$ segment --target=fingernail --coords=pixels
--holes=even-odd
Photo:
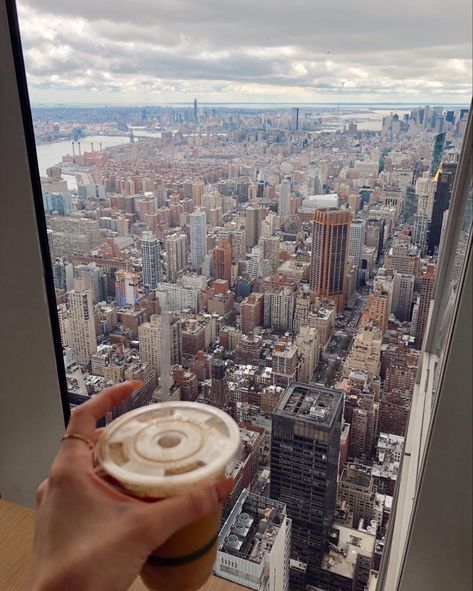
[[[228,478],[220,481],[216,484],[216,489],[218,498],[221,503],[233,490],[234,482],[232,478]]]
[[[134,390],[137,390],[144,386],[144,382],[141,380],[129,380],[130,385],[132,386]]]

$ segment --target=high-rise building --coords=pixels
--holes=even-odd
[[[422,274],[421,279],[419,306],[417,313],[417,320],[415,328],[415,346],[417,349],[421,349],[431,301],[436,274],[436,265],[432,263],[428,263]]]
[[[271,261],[272,269],[273,273],[275,272],[279,264],[280,240],[279,236],[268,236],[270,237],[261,238],[260,243],[262,247],[263,259]]]
[[[247,248],[251,248],[257,244],[259,238],[262,215],[263,210],[259,207],[255,206],[248,206],[245,211],[246,211],[246,222],[245,222],[247,238]]]
[[[290,203],[289,203],[291,192],[291,183],[290,179],[283,179],[280,185],[279,192],[278,213],[283,219],[288,217],[290,213]]]
[[[374,449],[375,440],[378,428],[379,408],[379,403],[375,401],[375,391],[366,383],[362,386],[356,387],[352,387],[346,392],[344,414],[345,421],[350,425],[349,456],[364,461],[368,461],[371,459]]]
[[[293,327],[295,300],[296,295],[293,289],[288,286],[282,286],[278,287],[271,287],[264,291],[264,327],[271,327],[275,330],[284,332],[287,331],[292,331]]]
[[[445,149],[446,134],[447,133],[443,132],[436,135],[435,138],[430,172],[431,176],[437,175],[436,174],[442,159],[443,150]]]
[[[66,304],[61,304],[57,306],[57,311],[59,326],[60,338],[63,349],[64,348],[69,346],[69,315]]]
[[[345,501],[353,513],[353,525],[356,530],[358,528],[360,520],[363,520],[365,527],[369,526],[374,517],[376,494],[376,487],[373,480],[370,467],[359,463],[349,463],[343,470],[338,487],[338,497],[339,501]]]
[[[71,263],[66,259],[56,259],[53,263],[53,267],[54,285],[56,289],[60,289],[66,292],[73,288],[74,280],[74,276],[73,267]]]
[[[378,325],[371,322],[363,325],[355,337],[351,350],[345,361],[345,375],[348,376],[352,371],[359,372],[365,372],[374,377],[379,377],[382,340],[382,333]]]
[[[429,225],[429,219],[426,214],[416,213],[413,218],[412,235],[412,243],[419,248],[420,255],[424,256],[426,251],[427,245],[427,240]]]
[[[82,365],[87,365],[90,361],[91,355],[96,352],[97,348],[94,309],[92,294],[91,290],[83,288],[83,281],[79,279],[75,281],[75,289],[68,292],[68,302],[70,314],[69,323],[69,346],[71,347],[75,360]]]
[[[317,365],[319,358],[320,340],[316,329],[305,324],[300,327],[299,334],[295,337],[295,342],[301,357],[298,373],[298,382],[307,383],[311,380]]]
[[[194,122],[198,122],[198,105],[197,98],[194,99],[193,108],[193,116]]]
[[[263,323],[263,312],[264,294],[253,292],[241,302],[241,313],[242,331],[245,335],[252,333],[257,326],[261,326]]]
[[[232,256],[231,247],[228,241],[223,239],[220,239],[217,245],[212,252],[212,263],[213,277],[216,279],[225,279],[231,286],[232,280]]]
[[[257,591],[275,590],[280,591],[289,591],[289,573],[291,538],[291,521],[288,517],[284,503],[250,493],[248,489],[244,489],[234,505],[220,532],[214,572],[219,577]]]
[[[97,303],[106,299],[106,281],[105,274],[102,268],[93,263],[83,264],[74,266],[74,279],[80,279],[84,289],[90,290],[94,303]]]
[[[307,583],[314,581],[323,556],[329,531],[332,525],[336,503],[336,493],[342,417],[343,395],[340,391],[316,385],[293,382],[288,386],[272,416],[270,497],[287,504],[287,512],[293,523],[291,557],[307,565]]]
[[[43,203],[45,212],[50,213],[56,213],[62,216],[67,216],[71,215],[73,207],[72,204],[72,193],[55,193],[43,192]]]
[[[284,387],[287,387],[289,384],[297,379],[297,375],[299,364],[299,351],[296,344],[287,337],[282,337],[275,345],[272,354],[272,371],[273,385]]]
[[[396,271],[400,273],[417,275],[419,270],[420,258],[420,254],[417,247],[412,245],[407,241],[399,240],[395,239],[394,244],[386,255],[384,263],[384,268],[389,271]]]
[[[348,251],[348,256],[354,258],[356,266],[359,267],[361,263],[363,253],[363,249],[365,242],[366,224],[366,220],[362,219],[356,219],[352,221],[350,227],[350,231]]]
[[[383,283],[375,284],[373,290],[369,293],[366,305],[365,317],[367,320],[377,322],[382,332],[382,333],[386,330],[391,309],[392,293],[392,284]]]
[[[156,375],[160,375],[161,367],[161,316],[156,314],[152,314],[149,322],[143,323],[139,326],[138,331],[140,359],[144,363],[148,364],[154,371]],[[181,364],[182,358],[182,324],[178,315],[170,316],[170,340],[169,345],[171,354],[170,359],[171,365]]]
[[[228,404],[228,386],[225,379],[226,369],[225,362],[219,359],[215,359],[212,368],[212,374],[211,391],[210,396],[212,405],[222,409]]]
[[[200,207],[202,203],[202,199],[204,191],[204,182],[202,181],[196,181],[192,183],[192,201],[195,207]]]
[[[385,224],[385,220],[373,218],[368,218],[366,224],[365,245],[369,247],[374,247],[376,250],[376,260],[378,257],[380,252],[382,251],[384,243]]]
[[[122,270],[117,270],[115,274],[115,295],[117,306],[135,305],[139,298],[140,273]]]
[[[336,303],[337,312],[342,312],[345,306],[347,291],[347,264],[350,224],[352,216],[350,212],[338,209],[317,209],[314,214],[312,234],[312,244],[311,263],[310,286],[315,292],[316,296],[332,298]]]
[[[160,279],[160,248],[159,241],[155,235],[151,232],[144,232],[141,241],[142,268],[143,278],[143,286],[146,293],[152,290],[156,289],[158,283]]]
[[[415,280],[415,275],[401,273],[394,271],[393,281],[392,302],[391,310],[398,320],[402,322],[409,322],[411,318]]]
[[[401,221],[407,224],[412,225],[414,217],[417,212],[417,198],[414,186],[408,185],[405,190],[405,194],[404,205],[402,213]]]
[[[201,269],[205,256],[207,253],[207,224],[206,213],[200,209],[196,209],[189,217],[190,223],[190,241],[191,261],[192,267],[196,270]]]
[[[179,271],[182,271],[187,266],[187,237],[185,234],[175,233],[165,239],[165,244],[167,268],[167,282],[175,282],[178,276]]]
[[[291,113],[291,128],[294,132],[299,130],[299,108],[295,107],[293,107]]]
[[[433,202],[432,215],[428,233],[427,244],[427,251],[430,256],[434,255],[440,243],[441,234],[444,212],[448,210],[456,172],[457,163],[443,163],[439,169],[436,178],[437,184]]]

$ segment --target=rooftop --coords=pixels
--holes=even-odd
[[[329,550],[323,557],[321,568],[347,578],[353,579],[355,575],[357,559],[359,554],[370,558],[374,552],[376,537],[370,533],[359,531],[349,527],[341,525],[337,525],[332,531],[334,535],[330,535]],[[337,540],[337,531],[338,533],[338,543]]]
[[[283,395],[276,409],[275,414],[282,416],[294,416],[299,419],[327,427],[331,426],[342,402],[343,395],[341,391],[319,385],[311,384],[304,384],[296,382],[292,382]]]
[[[359,464],[352,463],[343,469],[341,477],[341,482],[344,482],[348,484],[352,484],[356,486],[366,488],[370,488],[372,484],[371,471],[370,467]]]
[[[241,494],[219,534],[218,548],[219,552],[230,554],[260,565],[266,555],[271,551],[282,523],[286,517],[285,505],[281,502],[251,494],[245,489]]]

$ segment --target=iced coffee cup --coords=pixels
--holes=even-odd
[[[224,477],[226,468],[238,454],[240,445],[240,433],[237,425],[230,416],[218,409],[207,405],[189,402],[165,402],[144,407],[130,412],[113,421],[104,431],[97,444],[95,452],[96,463],[103,473],[117,483],[130,495],[147,500],[158,500],[188,493],[194,488],[210,484]],[[192,591],[200,588],[211,574],[216,555],[217,541],[222,511],[218,508],[211,514],[183,528],[170,538],[149,557],[141,572],[142,580],[149,589],[155,591]]]

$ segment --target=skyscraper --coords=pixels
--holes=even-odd
[[[259,207],[253,206],[248,206],[246,209],[246,223],[247,245],[248,248],[251,248],[257,244],[259,237],[260,233],[261,215],[263,210]]]
[[[299,130],[299,108],[295,107],[293,107],[291,113],[291,118],[292,116],[291,123],[291,128],[294,132]]]
[[[337,477],[342,415],[343,395],[340,391],[316,385],[293,382],[288,387],[272,415],[271,468],[270,497],[286,503],[288,515],[293,523],[291,557],[307,564],[308,583],[316,582],[317,572],[323,556],[327,538],[333,519],[336,503]]]
[[[72,289],[73,285],[73,266],[67,259],[62,258],[54,260],[53,267],[54,285],[56,289],[60,289],[66,291]]]
[[[427,251],[429,255],[433,256],[440,243],[441,233],[444,213],[449,207],[450,199],[453,187],[457,165],[456,163],[443,163],[438,171],[435,179],[437,183],[433,201],[432,216],[429,228],[427,242]]]
[[[197,98],[194,99],[193,108],[193,114],[194,122],[197,122],[198,120],[198,105]]]
[[[213,275],[215,279],[225,279],[231,286],[232,254],[230,245],[228,241],[224,239],[220,239],[218,244],[213,250],[212,262],[213,268]]]
[[[362,259],[363,249],[365,241],[366,225],[366,220],[362,219],[356,219],[351,222],[350,229],[350,233],[348,251],[348,256],[354,257],[356,265],[359,267]]]
[[[161,374],[161,315],[153,314],[150,318],[150,322],[142,323],[138,329],[140,359],[142,362],[150,365],[157,375]],[[182,323],[180,319],[177,315],[169,316],[169,337],[170,359],[171,365],[180,364],[182,360]]]
[[[93,303],[97,303],[106,299],[106,281],[105,274],[102,268],[93,263],[76,265],[73,270],[75,280],[76,279],[81,279],[83,287],[83,289],[87,289],[91,292]]]
[[[115,273],[115,295],[117,306],[133,305],[137,303],[139,296],[139,288],[140,278],[139,273],[122,270],[117,270]]]
[[[336,303],[338,313],[342,312],[345,306],[347,286],[346,278],[349,235],[352,216],[350,212],[338,209],[317,209],[314,214],[312,234],[312,245],[310,279],[310,287],[315,291],[316,296],[332,298]]]
[[[436,135],[434,145],[432,156],[432,160],[430,172],[431,176],[437,175],[436,174],[439,166],[441,162],[442,158],[443,151],[445,146],[446,134],[445,132]]]
[[[190,223],[190,239],[191,261],[192,267],[198,271],[202,266],[202,263],[207,253],[207,237],[206,226],[207,222],[206,217],[206,213],[200,209],[196,209],[189,217]]]
[[[166,238],[165,245],[167,264],[167,282],[175,282],[179,272],[185,268],[187,263],[187,238],[185,234],[176,233]]]
[[[74,357],[81,365],[87,365],[90,361],[91,355],[97,351],[94,309],[93,300],[91,290],[87,289],[83,289],[83,283],[80,279],[75,281],[75,289],[68,292],[68,301],[70,313],[69,324],[69,343],[73,352]]]
[[[403,321],[410,321],[411,317],[413,302],[413,296],[415,280],[415,275],[400,273],[395,271],[393,278],[392,311],[398,320]]]
[[[279,193],[278,212],[281,217],[286,218],[289,214],[290,210],[290,206],[289,202],[291,191],[291,183],[290,179],[286,178],[280,183]]]
[[[152,232],[144,232],[141,245],[143,280],[143,285],[145,292],[156,289],[158,283],[160,278],[160,250],[159,241]]]

